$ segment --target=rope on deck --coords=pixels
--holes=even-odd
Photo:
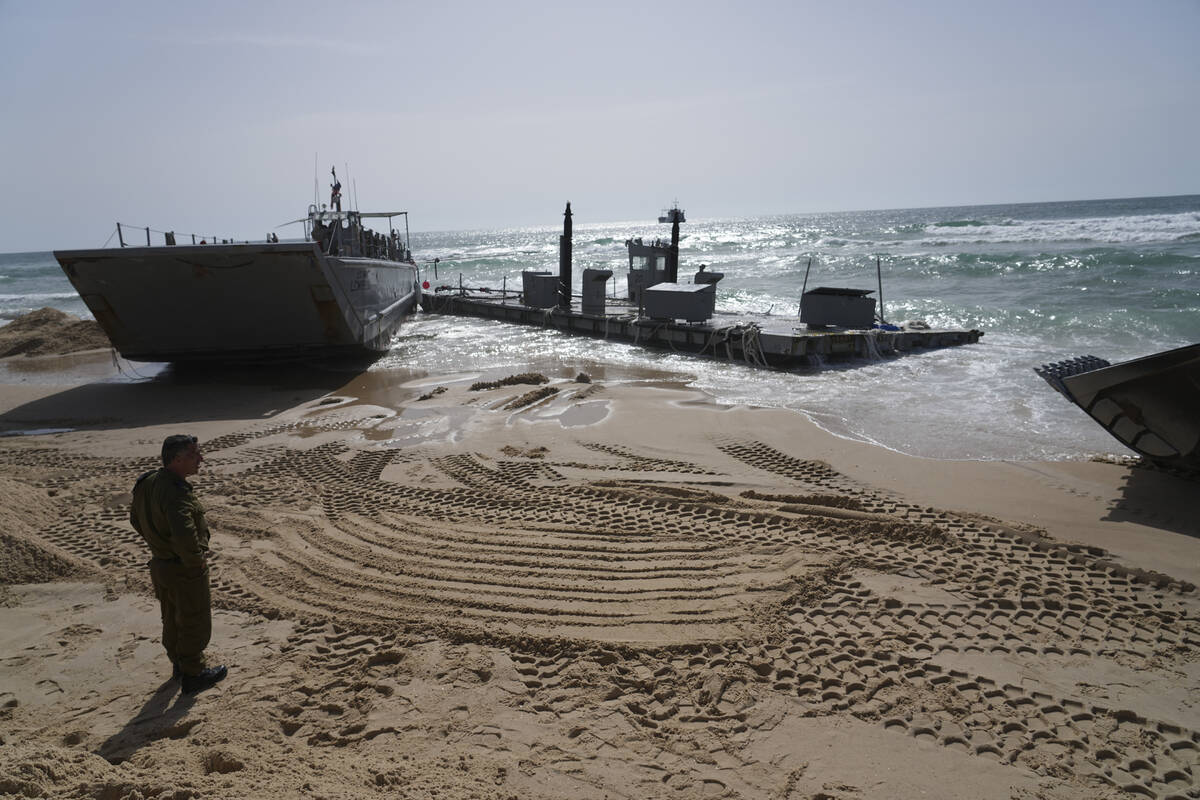
[[[743,358],[748,364],[766,368],[767,364],[760,337],[761,330],[757,324],[751,323],[742,328],[741,342],[743,350]]]
[[[864,342],[868,357],[872,360],[882,360],[883,357],[879,348],[877,338],[880,333],[879,329],[872,329],[865,332]]]
[[[721,327],[714,329],[699,351],[700,355],[711,350],[713,357],[719,357],[717,348],[724,345],[725,359],[729,361],[737,360],[732,351],[732,345],[736,339],[742,350],[742,360],[749,365],[764,367],[768,367],[760,336],[761,330],[755,322]]]

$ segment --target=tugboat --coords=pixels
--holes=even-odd
[[[72,284],[120,354],[128,360],[161,362],[290,360],[334,356],[371,356],[386,352],[404,317],[414,310],[420,299],[418,272],[409,247],[407,212],[364,212],[341,209],[340,184],[334,174],[330,207],[310,205],[305,218],[292,221],[304,224],[304,241],[281,243],[273,233],[264,243],[206,242],[178,245],[174,232],[164,233],[165,245],[151,247],[147,228],[147,246],[127,246],[120,234],[121,248],[55,251],[54,255]],[[363,223],[367,219],[387,220],[388,235],[376,232]],[[404,240],[391,222],[398,216],[405,219]]]

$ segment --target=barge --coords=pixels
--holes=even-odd
[[[875,323],[875,302],[865,290],[819,287],[803,294],[798,317],[777,316],[724,315],[715,311],[716,288],[724,275],[701,266],[690,283],[679,283],[679,225],[686,217],[676,205],[659,219],[672,224],[671,240],[627,240],[629,297],[614,300],[605,293],[612,270],[584,269],[582,276],[582,291],[578,308],[568,288],[572,286],[571,251],[572,213],[568,202],[565,213],[558,275],[545,271],[524,271],[520,291],[448,286],[429,287],[422,293],[421,304],[425,312],[484,318],[518,324],[546,327],[568,333],[750,364],[754,366],[785,369],[820,364],[826,360],[879,358],[919,350],[977,343],[984,334],[978,330],[942,330]]]

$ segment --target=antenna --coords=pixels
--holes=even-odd
[[[314,205],[319,205],[318,173],[317,158],[318,154],[314,151]]]

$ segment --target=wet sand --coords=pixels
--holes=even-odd
[[[392,797],[1092,798],[1200,796],[1200,534],[1193,481],[1128,464],[930,462],[835,438],[790,411],[718,407],[694,392],[644,376],[571,377],[472,391],[472,383],[504,377],[399,371],[167,371],[151,382],[97,382],[106,369],[82,355],[69,362],[0,361],[0,434],[0,464],[0,795],[90,797]],[[145,548],[126,521],[129,488],[170,432],[198,434],[207,458],[195,482],[213,528],[214,659],[231,667],[225,683],[193,698],[180,696],[158,641],[158,610],[149,591]]]

